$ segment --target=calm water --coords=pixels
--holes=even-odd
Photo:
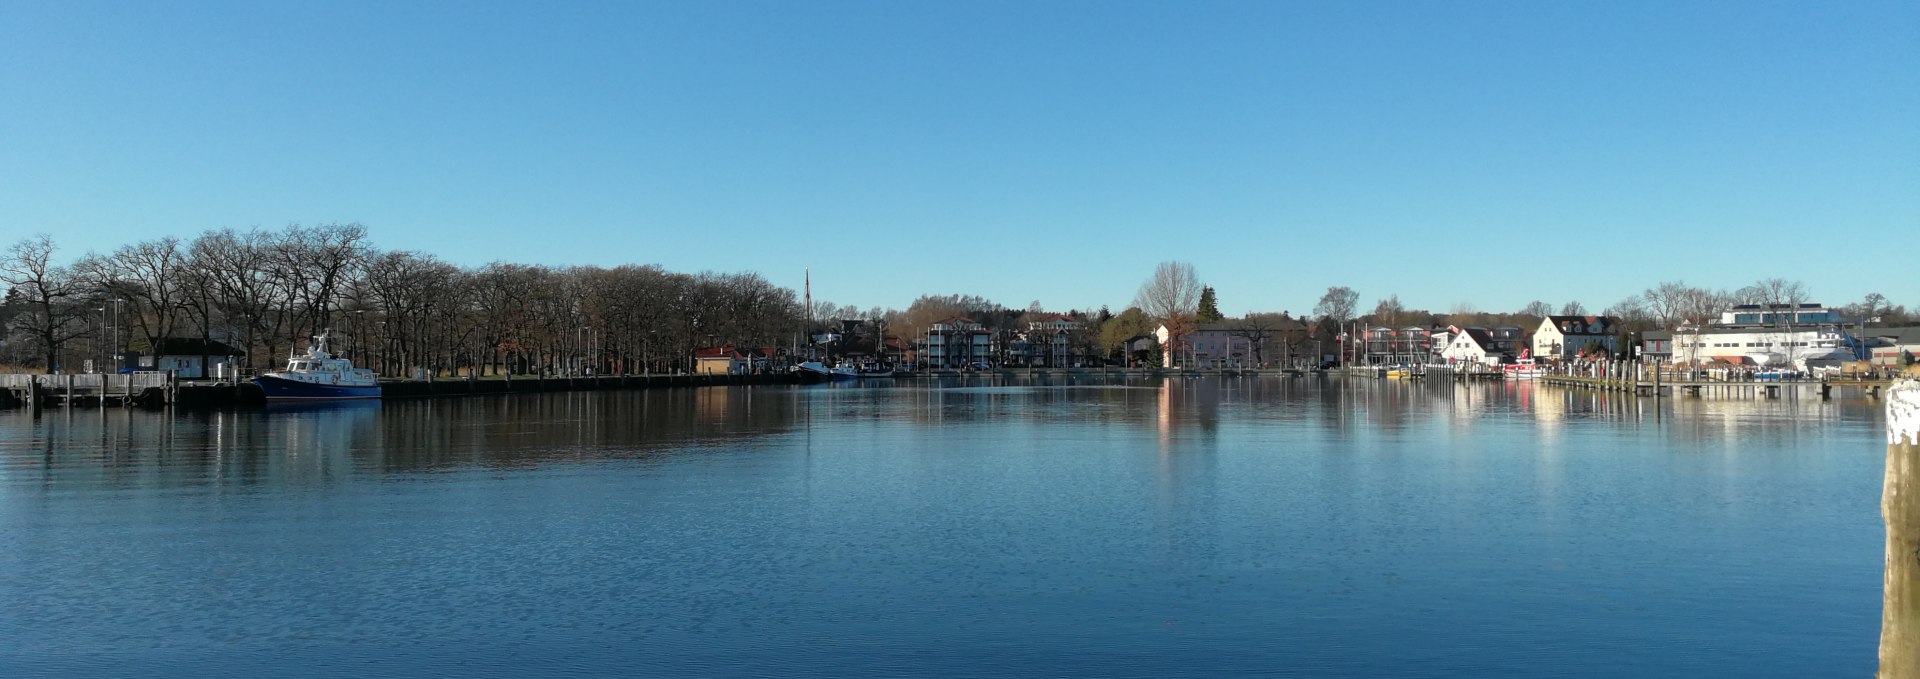
[[[1870,676],[1876,664],[1883,545],[1878,506],[1884,446],[1877,406],[1863,401],[1809,402],[1645,402],[1520,384],[1458,388],[1387,382],[1232,379],[1119,384],[978,382],[535,395],[239,412],[0,411],[0,676],[733,675],[1462,676]]]

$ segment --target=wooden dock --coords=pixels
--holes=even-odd
[[[48,375],[0,374],[0,405],[14,405],[34,408],[55,407],[160,405],[172,402],[175,386],[169,374],[162,372],[136,372],[125,374],[54,374]]]
[[[1798,398],[1817,394],[1822,400],[1831,399],[1836,389],[1856,389],[1867,398],[1878,398],[1890,384],[1891,380],[1868,380],[1859,378],[1743,381],[1646,379],[1636,376],[1598,377],[1567,375],[1549,375],[1538,378],[1539,382],[1557,386],[1582,388],[1652,397],[1674,396],[1761,399]]]

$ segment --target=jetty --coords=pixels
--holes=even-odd
[[[1645,371],[1645,374],[1612,374],[1590,375],[1552,374],[1536,378],[1539,382],[1557,386],[1582,388],[1657,398],[1681,396],[1703,398],[1789,399],[1818,396],[1822,400],[1831,399],[1838,390],[1849,390],[1855,394],[1869,398],[1878,398],[1893,382],[1892,378],[1876,379],[1857,376],[1845,376],[1821,378],[1734,380],[1703,379],[1659,371]]]
[[[6,405],[37,408],[46,407],[100,407],[168,404],[173,401],[177,385],[170,375],[164,372],[136,372],[123,374],[0,374],[0,405]]]

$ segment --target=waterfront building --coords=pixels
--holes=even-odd
[[[1560,360],[1576,356],[1597,346],[1611,356],[1618,351],[1616,335],[1618,319],[1604,316],[1545,316],[1534,332],[1531,341],[1532,356],[1538,359],[1551,359]]]
[[[953,317],[933,323],[927,330],[926,339],[927,367],[937,369],[959,369],[978,363],[988,362],[992,354],[992,333],[977,322],[965,317]]]
[[[1497,326],[1487,330],[1490,342],[1485,348],[1489,354],[1500,356],[1503,362],[1509,362],[1518,356],[1522,350],[1527,349],[1524,331],[1520,326]]]
[[[1870,341],[1869,360],[1873,365],[1881,367],[1899,367],[1904,365],[1904,355],[1920,356],[1920,326],[1867,328],[1862,331],[1862,339]]]
[[[1128,367],[1145,366],[1150,364],[1152,353],[1160,346],[1155,335],[1136,335],[1123,341],[1121,345],[1122,357]]]
[[[1673,332],[1664,330],[1653,330],[1640,333],[1640,351],[1639,355],[1642,360],[1660,362],[1670,362],[1673,357]]]
[[[1070,365],[1074,356],[1072,349],[1072,334],[1080,329],[1081,324],[1071,316],[1055,313],[1030,321],[1022,338],[1023,344],[1022,358],[1028,365],[1052,367],[1060,367]]]
[[[1837,324],[1846,322],[1839,309],[1830,309],[1818,303],[1802,303],[1798,304],[1744,304],[1736,305],[1722,313],[1716,325],[1723,327],[1777,326]]]
[[[695,353],[695,374],[704,375],[737,375],[752,374],[767,369],[774,350],[766,348],[737,348],[732,344],[722,346],[699,349]]]
[[[139,370],[169,372],[182,379],[204,379],[225,375],[232,375],[247,355],[246,351],[219,341],[196,338],[163,338],[146,354],[133,359]]]
[[[1427,328],[1416,326],[1397,328],[1377,326],[1367,328],[1364,333],[1365,350],[1364,363],[1371,365],[1411,364],[1428,362],[1434,350],[1433,332]]]
[[[1475,363],[1491,365],[1500,364],[1500,354],[1490,348],[1496,345],[1489,330],[1484,328],[1462,328],[1450,325],[1447,332],[1448,343],[1441,352],[1441,357],[1446,363],[1453,364]]]
[[[1837,364],[1854,358],[1842,345],[1844,335],[1834,326],[1772,327],[1733,327],[1684,325],[1672,333],[1672,358],[1674,362],[1695,365],[1718,363],[1764,366],[1791,365],[1798,368],[1806,368],[1810,365]]]
[[[1232,324],[1200,324],[1195,330],[1181,337],[1178,347],[1171,343],[1171,330],[1164,324],[1158,327],[1155,336],[1161,347],[1169,349],[1162,353],[1162,368],[1213,369],[1251,367],[1252,347],[1250,340],[1238,332]]]

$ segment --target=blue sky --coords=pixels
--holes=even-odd
[[[49,231],[69,255],[210,228],[360,221],[383,248],[426,251],[465,265],[497,260],[553,264],[657,263],[676,270],[753,270],[794,288],[811,266],[816,297],[863,306],[903,306],[920,293],[978,293],[1010,306],[1123,307],[1159,260],[1189,260],[1219,292],[1225,312],[1307,310],[1329,284],[1359,289],[1364,306],[1391,292],[1413,307],[1514,310],[1529,300],[1581,300],[1594,311],[1665,278],[1733,288],[1768,275],[1802,279],[1828,303],[1852,302],[1871,290],[1920,307],[1920,278],[1910,263],[1920,210],[1920,5],[1910,2],[1350,2],[104,3],[0,1],[0,241]]]

